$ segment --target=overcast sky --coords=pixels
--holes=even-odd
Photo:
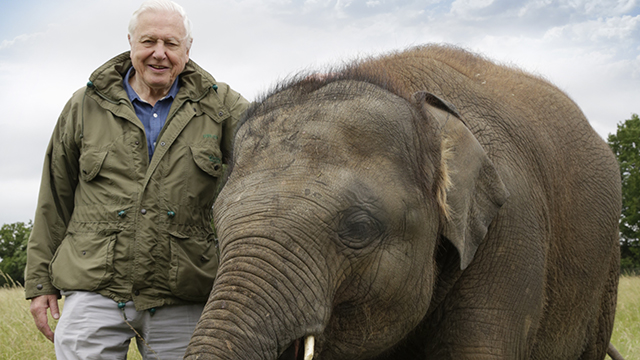
[[[359,57],[373,55],[425,43],[453,43],[503,63],[516,65],[550,80],[577,102],[602,138],[616,131],[616,125],[640,111],[640,0],[441,0],[243,0],[205,1],[179,0],[194,24],[194,41],[190,57],[214,75],[218,81],[226,82],[250,100],[271,87],[275,82],[301,70],[321,69]],[[0,224],[33,219],[45,150],[59,113],[72,93],[86,83],[91,72],[114,56],[129,49],[126,30],[130,16],[143,1],[119,0],[0,0],[0,175]]]

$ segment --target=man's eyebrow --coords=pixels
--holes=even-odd
[[[152,35],[141,35],[139,39],[141,40],[146,39],[156,40],[171,41],[181,42],[185,39],[181,39],[177,37],[166,37],[168,38],[159,37]]]

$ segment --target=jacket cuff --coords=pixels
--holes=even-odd
[[[25,299],[31,299],[43,295],[50,295],[54,294],[61,298],[59,290],[52,285],[49,278],[47,278],[25,280]]]

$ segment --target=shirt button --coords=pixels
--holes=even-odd
[[[147,212],[147,210],[145,209],[141,209],[141,212],[144,216]]]
[[[157,112],[156,114],[155,112],[153,115],[154,118],[157,118],[158,116]]]

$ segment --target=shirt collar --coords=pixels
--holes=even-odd
[[[123,85],[126,92],[131,102],[135,100],[142,102],[147,102],[142,99],[139,96],[131,86],[129,83],[129,79],[135,70],[132,65],[127,72],[123,80]],[[175,98],[178,92],[179,88],[179,74],[174,81],[167,96],[159,100],[161,101],[168,98]]]

